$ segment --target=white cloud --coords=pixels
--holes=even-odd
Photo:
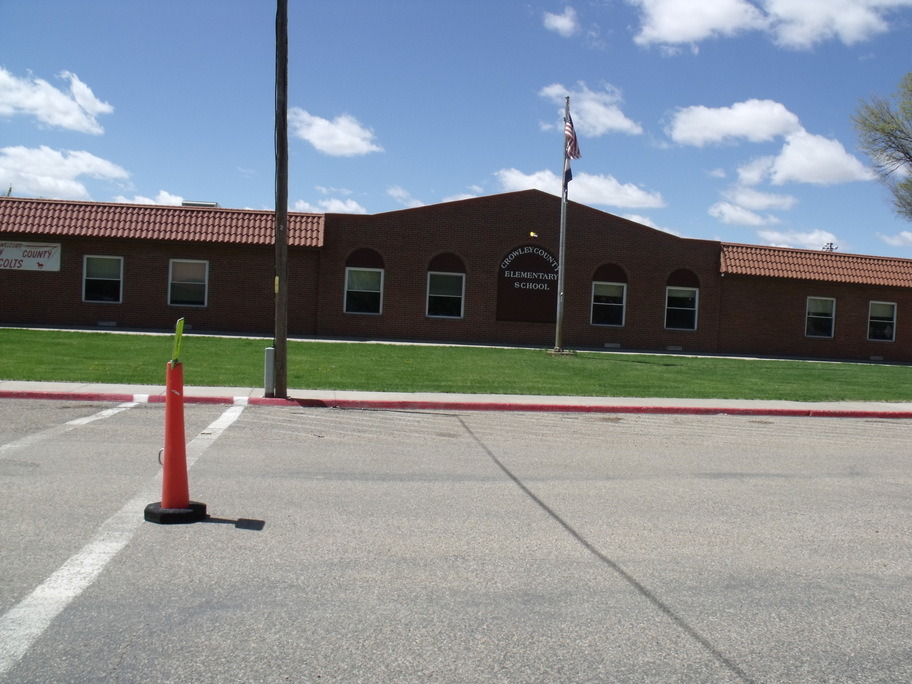
[[[350,199],[345,200],[334,198],[329,198],[324,200],[319,201],[317,205],[313,205],[303,200],[296,201],[292,207],[293,211],[305,213],[337,213],[360,214],[366,214],[367,210],[354,200]]]
[[[826,40],[838,40],[847,45],[863,42],[889,29],[888,14],[900,8],[912,6],[912,0],[760,0],[753,4],[745,0],[627,0],[628,4],[640,9],[641,26],[634,39],[639,45],[677,46],[696,43],[711,38],[733,36],[745,31],[761,31],[779,46],[792,49],[808,49]]]
[[[61,72],[58,77],[69,81],[69,92],[65,93],[44,80],[32,77],[26,78],[18,78],[0,66],[0,116],[10,116],[18,114],[33,116],[44,124],[69,130],[98,135],[104,130],[97,120],[98,115],[114,112],[113,106],[96,98],[91,89],[74,74],[67,71]]]
[[[715,204],[707,211],[710,215],[724,223],[733,225],[764,226],[780,223],[780,219],[770,214],[764,215],[758,212],[791,210],[798,202],[797,198],[787,194],[763,192],[754,187],[766,182],[778,187],[788,183],[801,183],[824,185],[873,180],[877,175],[847,151],[838,141],[809,133],[799,126],[797,131],[787,134],[782,148],[778,156],[766,156],[755,159],[737,169],[739,181],[723,193],[724,201]],[[766,233],[778,237],[765,239],[780,244],[794,245],[802,240],[801,236],[812,235],[811,241],[819,238],[818,234],[780,233]]]
[[[448,196],[443,198],[440,202],[449,202],[470,199],[477,197],[479,195],[467,193],[459,193],[457,194]]]
[[[621,217],[660,231],[668,233],[673,235],[680,236],[680,233],[674,230],[656,224],[651,218],[637,214],[625,214]]]
[[[561,36],[566,38],[575,35],[579,30],[579,26],[577,14],[573,7],[567,6],[562,14],[544,13],[544,27],[549,30],[557,33]]]
[[[868,181],[876,179],[876,174],[855,157],[848,153],[839,141],[812,134],[802,130],[787,137],[784,147],[773,163],[770,169],[771,182],[776,186],[791,182],[829,185],[857,181]]]
[[[780,223],[780,218],[769,214],[763,215],[757,212],[773,210],[787,211],[793,208],[798,200],[794,196],[772,193],[765,193],[743,185],[736,184],[722,194],[726,201],[718,202],[709,208],[708,213],[723,223],[731,225],[762,226],[772,225]]]
[[[613,177],[582,173],[574,175],[570,185],[570,199],[588,205],[599,205],[626,208],[655,208],[664,207],[665,203],[660,193],[645,191],[633,184],[622,184]],[[530,174],[526,174],[514,168],[501,170],[496,173],[503,190],[508,192],[529,189],[537,189],[559,196],[562,188],[562,181],[553,171],[540,171]]]
[[[815,250],[821,250],[829,243],[834,243],[838,240],[832,233],[822,230],[816,230],[808,232],[790,231],[785,232],[766,230],[762,230],[757,233],[764,244],[781,247],[788,247]]]
[[[644,133],[642,127],[624,115],[620,107],[623,102],[620,90],[606,83],[603,91],[591,91],[584,82],[579,82],[574,90],[557,83],[546,86],[539,91],[540,96],[560,105],[559,117],[563,116],[566,95],[571,97],[571,113],[576,133],[582,137],[597,137],[610,132],[619,132],[636,135]]]
[[[366,214],[367,210],[353,199],[341,199],[337,196],[345,197],[354,194],[350,189],[321,186],[314,187],[322,195],[335,195],[319,201],[315,205],[299,199],[290,207],[294,211],[309,213],[337,213]]]
[[[826,40],[837,39],[847,45],[857,44],[889,29],[884,15],[891,9],[912,5],[912,2],[901,0],[766,0],[766,8],[772,20],[772,30],[775,40],[779,45],[790,48],[806,49]]]
[[[312,144],[318,151],[329,156],[359,156],[384,150],[375,141],[374,133],[349,114],[342,114],[331,121],[315,116],[300,108],[294,107],[289,109],[288,120],[292,135]]]
[[[743,139],[753,142],[762,142],[772,140],[778,137],[801,130],[799,118],[780,103],[769,100],[751,99],[728,107],[712,108],[704,106],[693,106],[680,109],[675,113],[666,133],[677,143],[702,147],[707,144]]]
[[[839,141],[807,132],[801,125],[799,118],[776,101],[751,99],[728,107],[714,108],[695,106],[677,110],[667,131],[670,137],[677,143],[701,147],[707,144],[743,139],[752,142],[767,142],[783,136],[785,142],[778,155],[757,158],[739,168],[740,196],[733,203],[744,209],[787,209],[794,205],[794,198],[782,195],[764,195],[755,191],[746,192],[747,187],[770,181],[774,186],[789,183],[804,183],[824,185],[873,180],[876,176],[875,172],[848,152]],[[715,216],[729,216],[729,210],[716,206]]]
[[[898,234],[891,236],[878,233],[878,237],[883,241],[888,244],[895,247],[912,247],[912,231],[903,231]]]
[[[637,44],[646,46],[654,44],[667,45],[694,43],[716,36],[731,36],[746,30],[763,28],[768,21],[757,8],[744,0],[665,0],[628,0],[629,4],[641,8],[642,26],[634,39]]]
[[[468,192],[456,193],[443,198],[441,201],[444,202],[458,201],[477,197],[485,193],[484,188],[478,185],[471,185],[467,187]]]
[[[723,194],[731,201],[738,206],[751,210],[761,211],[766,210],[791,210],[799,201],[794,196],[772,193],[766,193],[747,187],[735,185]]]
[[[366,209],[353,199],[346,199],[330,198],[319,203],[325,212],[334,213],[345,213],[362,214],[366,213]]]
[[[779,219],[771,215],[763,216],[743,207],[727,202],[719,202],[712,206],[708,211],[710,215],[726,224],[732,225],[763,226],[779,223]]]
[[[315,186],[315,189],[319,192],[324,195],[338,195],[347,196],[353,194],[352,190],[345,188],[340,188],[320,186]]]
[[[415,198],[406,190],[400,186],[392,186],[387,189],[387,195],[399,203],[409,208],[424,206],[425,203]]]
[[[753,160],[745,164],[737,169],[740,184],[749,186],[758,185],[766,180],[775,161],[775,157],[771,156],[764,156]]]
[[[502,191],[509,192],[530,189],[538,189],[556,195],[561,195],[561,182],[553,171],[540,171],[530,174],[526,174],[514,168],[498,170],[495,174],[500,182]]]
[[[787,183],[803,183],[819,185],[829,185],[859,181],[870,181],[876,178],[874,171],[848,152],[839,141],[810,133],[802,129],[786,136],[784,145],[778,155],[760,157],[749,162],[738,169],[739,180],[742,186],[753,186],[767,181],[774,185],[783,185]]]
[[[12,186],[16,194],[61,199],[89,199],[89,194],[84,184],[78,180],[82,176],[111,181],[129,179],[129,173],[115,164],[84,151],[57,151],[45,146],[38,148],[27,148],[23,146],[0,148],[0,187],[6,188]]]
[[[624,208],[660,208],[665,206],[665,202],[659,192],[649,192],[631,183],[621,183],[611,176],[597,175],[582,173],[575,175],[571,184],[570,197],[576,201],[586,204],[593,204]]]
[[[161,189],[158,194],[153,198],[137,195],[132,198],[121,196],[115,197],[114,201],[119,203],[142,204],[167,205],[174,206],[180,206],[184,199],[183,197],[168,192]]]

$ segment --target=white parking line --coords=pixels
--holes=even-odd
[[[143,509],[157,493],[153,489],[154,484],[160,486],[160,473],[146,488],[100,526],[91,540],[39,586],[0,618],[0,676],[15,666],[33,644],[67,605],[93,583],[112,558],[127,545],[144,521]],[[187,468],[191,466],[199,457],[242,413],[244,406],[231,406],[187,445]]]
[[[139,404],[136,402],[130,402],[121,404],[114,408],[104,410],[93,415],[68,421],[65,425],[75,426],[79,426],[112,416],[127,409],[132,408]]]
[[[107,409],[86,417],[75,419],[68,422],[21,438],[5,444],[0,445],[0,458],[13,450],[34,444],[62,434],[77,427],[87,424],[94,421],[110,417],[130,408],[137,406],[137,402],[130,402],[121,404],[114,408]]]

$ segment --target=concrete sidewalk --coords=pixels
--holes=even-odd
[[[799,402],[791,401],[668,398],[494,395],[433,393],[371,392],[300,389],[289,389],[287,399],[265,397],[263,388],[184,386],[184,403],[268,405],[295,405],[312,407],[417,410],[463,410],[667,414],[712,415],[720,414],[741,415],[877,418],[891,419],[912,418],[912,403],[868,402]],[[0,398],[157,403],[164,403],[165,385],[118,385],[86,383],[11,381],[0,379]]]

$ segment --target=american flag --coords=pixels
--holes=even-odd
[[[565,122],[565,132],[567,156],[572,159],[577,159],[581,156],[575,131],[572,120],[568,112]]]

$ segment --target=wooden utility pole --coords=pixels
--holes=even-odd
[[[288,151],[287,128],[287,69],[288,55],[287,0],[277,0],[276,27],[276,85],[275,108],[275,157],[276,161],[275,178],[275,279],[274,397],[287,398],[287,340],[288,318],[288,265],[287,261],[288,247],[287,227],[288,211]]]

